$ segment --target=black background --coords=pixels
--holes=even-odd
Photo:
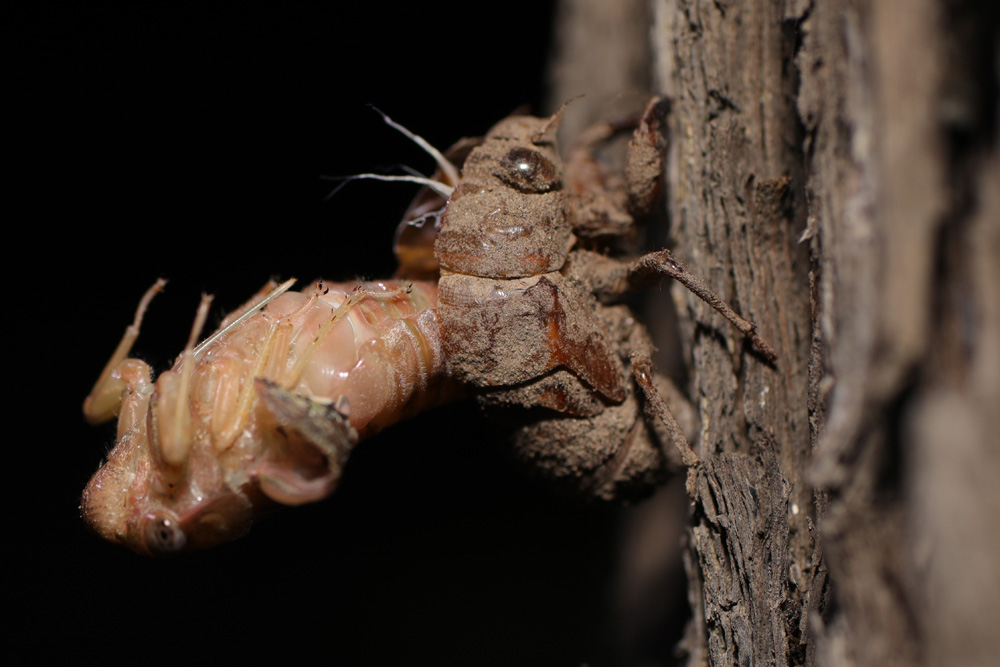
[[[215,317],[237,307],[270,277],[347,280],[387,276],[394,268],[391,244],[395,225],[415,189],[405,185],[355,181],[326,201],[330,185],[318,177],[413,167],[429,174],[434,163],[369,109],[371,103],[440,148],[465,135],[478,135],[523,103],[541,112],[553,14],[550,3],[531,3],[530,9],[450,8],[434,4],[327,3],[322,9],[276,10],[244,3],[184,9],[80,4],[74,9],[53,9],[36,17],[16,69],[25,92],[16,98],[25,118],[14,128],[29,209],[10,222],[27,233],[8,240],[9,277],[8,352],[15,360],[19,410],[8,418],[19,436],[9,442],[13,529],[4,543],[19,559],[9,573],[14,581],[17,653],[30,660],[61,654],[142,663],[237,660],[275,654],[284,662],[395,663],[405,656],[449,664],[614,664],[612,585],[616,570],[615,530],[621,509],[564,501],[514,469],[469,404],[455,405],[389,430],[358,448],[338,493],[322,504],[283,512],[255,526],[247,538],[215,550],[165,562],[144,559],[89,535],[78,516],[79,494],[113,439],[113,427],[92,428],[81,419],[80,404],[122,334],[143,291],[161,275],[171,282],[151,307],[135,353],[162,371],[184,345],[201,291],[215,293]]]

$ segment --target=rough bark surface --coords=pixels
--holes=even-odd
[[[1000,212],[998,205],[997,95],[998,37],[997,8],[993,3],[919,0],[902,11],[885,3],[816,3],[789,8],[788,18],[799,22],[802,45],[795,60],[803,76],[797,104],[808,135],[803,148],[809,175],[810,241],[817,264],[813,395],[817,406],[812,481],[822,492],[820,526],[832,600],[812,621],[813,657],[818,664],[989,664],[996,660],[999,582],[995,555],[1000,544],[997,437],[999,404]]]
[[[699,461],[688,472],[690,511],[685,556],[692,616],[682,645],[690,665],[781,665],[990,664],[1000,652],[995,628],[1000,619],[1000,485],[1000,268],[1000,150],[997,143],[1000,58],[1000,12],[994,2],[920,0],[901,6],[876,1],[652,0],[653,90],[673,99],[668,205],[674,254],[752,321],[780,355],[776,365],[766,363],[702,301],[674,286],[689,377],[688,394],[700,416]],[[635,52],[634,45],[609,40],[601,48]]]
[[[794,44],[778,4],[763,1],[742,3],[681,2],[661,5],[661,28],[672,32],[668,53],[660,54],[662,82],[675,101],[675,173],[668,202],[676,254],[757,325],[762,336],[779,352],[774,367],[751,353],[748,345],[696,299],[676,290],[692,371],[691,395],[701,416],[700,465],[690,472],[689,491],[694,504],[688,540],[688,573],[694,617],[685,643],[693,664],[794,664],[802,651],[801,613],[814,576],[813,491],[805,475],[810,455],[807,372],[810,351],[809,250],[798,242],[806,222],[800,127],[792,104],[798,76],[790,61]]]

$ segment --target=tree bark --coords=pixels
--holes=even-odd
[[[1000,619],[997,549],[1000,544],[1000,495],[993,480],[1000,469],[996,444],[1000,398],[1000,273],[1000,222],[997,129],[998,14],[994,3],[920,0],[901,11],[884,3],[835,3],[791,8],[788,17],[799,22],[803,43],[795,59],[802,76],[797,105],[807,134],[803,149],[807,169],[811,244],[816,263],[815,377],[810,385],[817,405],[811,478],[819,493],[820,530],[832,599],[812,621],[812,654],[819,664],[993,664],[999,649],[993,628]]]
[[[675,102],[675,170],[668,200],[676,252],[745,316],[758,324],[760,334],[776,349],[779,359],[773,366],[752,353],[744,341],[699,300],[675,290],[691,367],[691,395],[701,416],[700,464],[689,472],[688,489],[693,505],[685,555],[693,617],[685,643],[693,664],[793,664],[802,660],[803,622],[817,568],[813,531],[813,491],[806,474],[811,450],[807,401],[810,348],[809,247],[797,242],[806,226],[805,176],[801,158],[802,131],[792,104],[798,79],[792,63],[793,33],[776,3],[679,3],[661,6],[663,29],[673,32],[669,53],[660,54],[662,82]]]
[[[651,18],[653,90],[673,99],[667,206],[675,255],[757,326],[780,356],[771,366],[703,302],[675,286],[691,399],[700,415],[699,462],[687,471],[690,508],[685,554],[691,617],[683,644],[690,665],[780,665],[991,664],[1000,651],[995,628],[1000,619],[1000,486],[1000,274],[1000,150],[997,143],[1000,30],[995,2],[916,0],[908,4],[838,0],[653,0]],[[635,45],[610,39],[601,48],[632,53]],[[573,69],[566,39],[557,73]],[[621,81],[635,82],[635,69],[621,71]]]

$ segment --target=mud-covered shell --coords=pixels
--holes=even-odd
[[[644,419],[642,409],[634,389],[630,389],[624,401],[616,405],[607,405],[600,413],[587,417],[573,417],[539,409],[528,411],[488,411],[497,422],[505,425],[515,458],[534,474],[545,478],[574,495],[611,500],[634,500],[647,496],[667,478],[669,467],[664,445]]]

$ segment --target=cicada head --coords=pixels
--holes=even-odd
[[[81,507],[85,521],[98,535],[147,556],[167,556],[214,546],[240,537],[248,531],[255,516],[277,505],[295,505],[326,498],[336,486],[349,453],[359,437],[343,413],[333,406],[320,405],[263,379],[252,381],[253,398],[232,438],[230,428],[212,429],[211,412],[199,409],[201,402],[190,397],[227,394],[219,389],[218,378],[232,372],[223,363],[207,364],[194,372],[190,392],[174,370],[160,375],[143,416],[124,431],[108,459],[86,486]]]
[[[234,488],[227,481],[218,457],[204,447],[192,446],[189,458],[180,466],[170,466],[159,460],[150,440],[147,420],[120,438],[107,461],[92,478],[84,491],[81,509],[84,520],[100,536],[145,555],[166,556],[213,546],[240,537],[248,531],[255,512],[250,485]]]
[[[100,536],[145,555],[162,556],[209,547],[238,538],[247,532],[255,516],[277,504],[296,505],[325,498],[336,486],[346,459],[358,439],[358,432],[350,425],[346,398],[337,406],[317,402],[265,377],[267,373],[282,374],[291,326],[264,313],[252,314],[289,288],[294,281],[288,281],[254,304],[196,349],[194,343],[208,313],[208,297],[203,297],[188,343],[174,367],[151,383],[148,366],[139,360],[114,358],[85,405],[85,412],[93,422],[106,417],[107,405],[120,400],[118,442],[84,491],[81,509],[85,522]],[[144,295],[133,327],[137,327],[146,303],[162,285],[160,281]]]
[[[110,460],[94,476],[84,491],[82,509],[83,518],[95,532],[109,541],[121,544],[139,553],[151,556],[168,556],[212,546],[238,538],[248,531],[253,517],[253,507],[246,497],[237,493],[223,493],[207,499],[190,493],[175,494],[152,492],[151,475],[132,470],[118,461]]]

